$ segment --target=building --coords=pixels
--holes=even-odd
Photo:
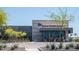
[[[64,41],[68,41],[68,40],[67,37],[68,39],[68,34],[73,32],[73,29],[68,27],[68,21],[60,22],[62,21],[56,20],[58,21],[54,20],[33,20],[32,23],[32,40],[36,42],[49,42],[58,41],[59,42],[63,40]]]
[[[51,42],[55,41],[59,42],[63,40],[64,41],[68,41],[69,39],[68,38],[68,34],[73,32],[73,29],[68,27],[68,21],[60,22],[62,21],[56,20],[33,20],[32,22],[32,26],[9,26],[11,27],[16,31],[20,31],[27,32],[28,33],[27,37],[31,40],[29,41],[38,42]]]

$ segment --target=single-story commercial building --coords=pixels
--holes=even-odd
[[[68,27],[68,21],[63,22],[56,20],[58,21],[54,20],[33,20],[32,22],[32,26],[11,26],[14,30],[19,31],[27,32],[28,34],[28,36],[31,41],[38,42],[49,42],[58,41],[59,42],[63,40],[64,41],[68,41],[68,34],[73,32],[73,29]]]
[[[62,22],[58,20],[33,20],[32,23],[32,41],[39,42],[47,42],[58,41],[59,42],[63,40],[64,41],[68,41],[68,34],[73,32],[73,29],[68,27],[68,21],[64,21]]]

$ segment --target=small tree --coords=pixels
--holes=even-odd
[[[64,27],[65,29],[65,25],[68,26],[68,22],[72,20],[73,20],[74,17],[71,15],[67,13],[67,9],[64,10],[66,11],[63,11],[64,9],[59,8],[60,13],[51,13],[49,16],[51,20],[59,21],[60,22],[62,26],[61,25],[61,30],[63,30]],[[60,35],[61,41],[63,41],[62,32],[62,31],[60,31]]]
[[[4,10],[0,8],[0,27],[1,35],[4,35],[4,30],[6,24],[7,26],[7,19],[8,21],[7,16],[7,14]]]
[[[18,38],[22,38],[28,34],[24,32],[19,31],[21,32],[17,31],[16,31],[10,27],[6,28],[8,29],[5,29],[5,34],[12,38],[12,37],[15,38],[13,37]]]
[[[7,23],[7,14],[4,10],[0,9],[0,26],[6,25]]]

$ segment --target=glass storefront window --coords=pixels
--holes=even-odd
[[[60,36],[64,36],[65,34],[64,30],[63,32],[57,31],[45,31],[43,32],[42,33],[43,39],[46,40],[50,39],[51,37],[52,39],[59,38]]]

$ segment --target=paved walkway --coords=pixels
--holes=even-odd
[[[38,51],[39,46],[40,47],[44,47],[47,43],[41,42],[32,42],[30,43],[26,43],[25,48],[25,50],[30,51]]]
[[[16,43],[12,42],[14,43],[3,43],[3,46],[5,44],[8,46],[6,47],[10,47],[14,45],[17,45],[22,48],[22,47],[25,48],[26,51],[38,51],[38,48],[43,47],[44,47],[48,44],[50,44],[50,42],[14,42]],[[66,42],[68,43],[64,43],[65,46],[67,44],[71,42]],[[56,42],[56,45],[60,44]],[[1,46],[2,44],[2,43],[0,44]],[[55,43],[54,42],[54,44],[55,44]],[[74,44],[75,44],[75,43],[74,42]]]
[[[45,42],[17,42],[13,43],[6,43],[7,47],[10,47],[16,44],[17,45],[20,47],[26,48],[24,49],[27,51],[38,51],[39,46],[40,47],[44,47],[47,43],[48,42],[43,43]],[[4,42],[3,46],[5,44]],[[2,45],[1,43],[0,45]]]

